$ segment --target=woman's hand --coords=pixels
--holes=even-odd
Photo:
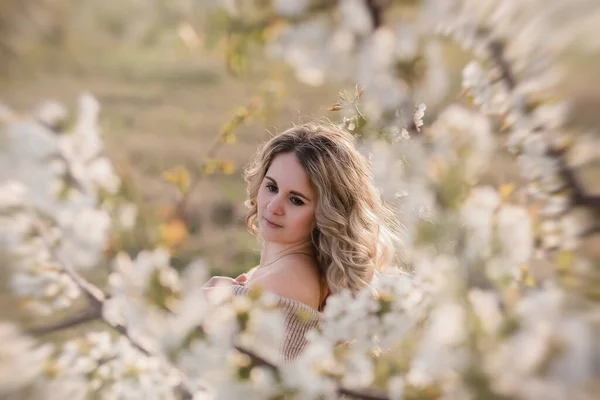
[[[237,277],[236,276],[235,281],[240,285],[244,285],[247,281],[248,279],[246,274],[244,272]]]
[[[216,287],[224,287],[238,285],[238,282],[232,278],[228,277],[218,276],[214,276],[213,278],[212,276],[204,286],[203,284],[203,288]]]
[[[242,274],[235,278],[235,279],[228,277],[219,276],[211,277],[207,283],[202,286],[202,292],[208,300],[217,304],[224,300],[229,294],[229,290],[225,289],[234,286],[242,286],[246,283],[247,278],[246,274]]]
[[[223,287],[239,285],[244,285],[247,280],[247,276],[243,273],[234,279],[233,278],[220,276],[211,277],[207,283],[202,288],[217,287]]]

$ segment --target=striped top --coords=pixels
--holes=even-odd
[[[302,352],[305,348],[307,344],[305,336],[307,332],[314,328],[318,328],[322,320],[323,316],[319,311],[300,302],[273,294],[278,301],[280,307],[284,315],[284,339],[281,345],[280,351],[279,364],[285,364],[293,362]],[[250,289],[241,285],[232,286],[234,296],[243,296],[248,294]]]

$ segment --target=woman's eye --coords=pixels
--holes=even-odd
[[[273,185],[271,184],[267,184],[266,187],[269,192],[276,192],[277,190],[277,188]]]
[[[304,202],[298,198],[294,197],[293,197],[290,199],[293,204],[299,206],[304,205]]]

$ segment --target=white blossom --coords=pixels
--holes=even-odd
[[[496,216],[497,232],[496,234],[501,246],[503,258],[514,264],[523,264],[529,261],[533,244],[533,237],[529,215],[523,207],[505,204],[499,209]]]
[[[306,9],[309,3],[309,0],[275,0],[273,6],[276,12],[282,16],[287,17],[296,17],[302,14]]]
[[[251,313],[246,330],[238,338],[239,343],[245,348],[250,349],[263,356],[267,359],[277,363],[279,357],[279,353],[284,340],[284,319],[282,314],[279,309],[267,310],[258,309]]]
[[[27,189],[24,185],[17,181],[8,181],[3,183],[0,187],[0,210],[6,210],[17,207],[21,207],[25,204],[26,200],[26,195]]]
[[[340,9],[344,26],[349,30],[359,35],[367,35],[373,28],[373,21],[370,13],[364,0],[346,0],[340,3]]]
[[[493,149],[493,145],[489,120],[479,113],[471,111],[456,105],[452,105],[444,110],[432,126],[428,133],[431,137],[436,150],[434,154],[438,165],[443,171],[447,168],[459,167],[465,170],[463,174],[468,182],[475,182],[486,170]]]
[[[118,216],[117,218],[121,226],[125,229],[131,229],[134,227],[138,214],[138,207],[132,203],[128,203],[121,206],[118,210]]]
[[[88,375],[92,378],[87,389],[89,394],[98,393],[97,390],[101,388],[100,397],[106,399],[114,398],[133,399],[142,397],[156,399],[175,399],[173,388],[179,383],[179,378],[160,360],[154,357],[146,355],[133,347],[127,338],[121,336],[115,340],[108,332],[90,332],[84,337],[70,341],[65,344],[61,353],[53,360],[52,368],[57,371],[59,380],[70,381]]]
[[[284,365],[282,368],[282,377],[287,388],[300,390],[304,399],[316,399],[320,397],[331,397],[335,392],[335,384],[333,380],[320,372],[325,371],[336,373],[340,371],[343,367],[335,359],[333,352],[333,344],[328,340],[319,336],[310,333],[306,336],[310,344],[306,350],[302,353],[293,365]]]
[[[414,118],[414,123],[418,131],[420,131],[420,128],[423,124],[423,120],[422,120],[424,116],[426,108],[425,104],[421,103],[417,108],[414,115],[413,120]]]
[[[587,385],[595,380],[597,307],[584,296],[593,293],[592,262],[579,254],[580,236],[597,221],[569,180],[570,168],[593,164],[598,154],[594,133],[575,134],[567,101],[555,101],[556,90],[569,69],[560,67],[559,58],[578,41],[597,48],[596,22],[600,9],[595,1],[429,0],[410,5],[409,14],[401,2],[380,10],[386,14],[374,25],[377,2],[348,0],[315,7],[314,1],[226,1],[218,2],[234,23],[278,28],[262,36],[269,55],[289,63],[301,81],[316,86],[332,81],[357,83],[366,90],[359,100],[344,109],[342,126],[361,135],[358,148],[372,161],[374,180],[386,202],[397,208],[397,220],[404,225],[402,259],[410,275],[390,267],[376,274],[371,286],[355,293],[345,290],[329,296],[320,327],[307,334],[308,346],[294,363],[281,366],[256,366],[247,351],[272,362],[278,358],[284,322],[273,296],[231,296],[226,287],[207,296],[202,288],[210,272],[202,260],[194,261],[181,276],[172,265],[167,249],[145,249],[135,256],[121,253],[115,258],[101,305],[103,325],[112,325],[116,330],[70,332],[59,347],[39,346],[9,324],[0,324],[0,393],[8,394],[23,387],[46,398],[172,399],[183,386],[194,400],[209,399],[294,397],[300,399],[335,398],[341,387],[370,390],[375,382],[392,400],[412,396],[412,390],[436,389],[441,399],[476,397],[474,382],[486,382],[490,395],[523,399],[581,397]],[[136,226],[137,208],[118,196],[120,180],[104,150],[98,123],[100,104],[89,94],[80,97],[74,126],[67,125],[67,108],[53,101],[42,103],[28,116],[0,107],[0,247],[9,267],[7,281],[22,305],[45,315],[67,310],[84,293],[71,277],[102,262],[108,238],[115,228],[125,231]],[[445,35],[469,55],[461,80],[473,108],[458,106],[440,107],[449,87],[445,51],[435,34]],[[480,182],[489,182],[498,143],[506,140],[506,148],[516,157],[516,171],[527,184],[510,195]],[[553,266],[532,283],[523,281],[523,274]],[[433,121],[430,127],[423,124],[424,106]],[[508,135],[492,134],[502,124]],[[532,262],[534,247],[541,258]]]
[[[469,234],[466,246],[467,255],[476,256],[480,254],[485,256],[490,255],[493,230],[492,226],[493,222],[493,215],[500,205],[500,199],[498,193],[492,188],[488,186],[484,187],[478,187],[474,189],[468,199],[465,201],[462,213],[462,217],[465,224],[469,230]]]
[[[495,293],[478,289],[472,289],[468,295],[473,309],[486,333],[493,335],[497,333],[503,318],[500,308],[500,302],[498,297]]]
[[[3,321],[0,325],[0,393],[8,394],[32,383],[43,374],[45,366],[45,361],[52,351],[52,346],[48,345],[37,345],[34,340],[20,333],[19,329],[13,324]]]
[[[405,382],[403,378],[399,376],[391,377],[388,381],[388,392],[391,400],[401,400],[404,398],[404,394]]]

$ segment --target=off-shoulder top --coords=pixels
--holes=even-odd
[[[311,307],[300,302],[273,294],[277,300],[280,307],[284,315],[284,326],[285,332],[283,341],[279,353],[279,363],[284,364],[291,363],[300,355],[307,345],[307,341],[305,337],[307,332],[314,328],[318,328],[323,318],[322,313]],[[244,296],[248,294],[250,289],[241,285],[237,286],[232,286],[233,295],[238,296]]]

